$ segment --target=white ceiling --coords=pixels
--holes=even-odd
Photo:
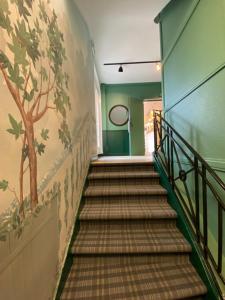
[[[152,82],[161,81],[161,76],[160,72],[156,70],[155,64],[130,65],[124,66],[124,73],[118,73],[118,66],[103,66],[104,63],[112,63],[133,61],[160,60],[160,42],[158,25],[153,22],[156,16],[170,0],[74,0],[87,23],[95,46],[95,52],[97,68],[101,83],[105,83],[112,84],[117,83]]]

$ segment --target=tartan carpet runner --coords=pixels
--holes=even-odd
[[[73,264],[71,268],[61,296],[61,300],[79,300],[142,299],[162,300],[171,299],[203,299],[207,291],[204,285],[189,259],[192,249],[179,230],[176,225],[177,214],[170,206],[167,201],[167,192],[160,184],[159,174],[155,173],[153,164],[149,162],[120,162],[106,163],[98,162],[92,162],[83,195],[82,208],[79,217],[79,231],[70,251],[74,255]]]

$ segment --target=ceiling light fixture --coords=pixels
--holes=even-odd
[[[120,66],[118,70],[119,73],[122,73],[123,71],[123,65],[127,65],[144,64],[156,64],[156,67],[159,72],[161,69],[161,61],[159,60],[155,60],[153,61],[144,61],[128,62],[112,63],[105,63],[104,66],[112,66],[116,65]]]
[[[157,71],[161,71],[161,63],[157,63],[156,65],[156,69]]]
[[[123,69],[122,65],[121,65],[118,70],[119,73],[123,73]]]

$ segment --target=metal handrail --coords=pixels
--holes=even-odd
[[[225,211],[225,203],[220,196],[211,180],[216,181],[214,182],[221,191],[219,192],[225,192],[225,184],[221,179],[205,160],[201,156],[177,131],[174,127],[169,124],[162,116],[162,111],[154,111],[154,138],[155,150],[154,155],[158,162],[161,163],[163,168],[166,172],[173,189],[179,200],[182,208],[193,232],[207,264],[214,278],[219,277],[223,285],[225,285],[225,269],[223,259],[223,245],[225,241],[225,235],[223,238],[223,219]],[[208,233],[209,229],[208,218],[208,206],[209,198],[208,189],[210,191],[217,204],[218,210],[218,218],[217,237],[218,243],[217,252],[217,256],[215,259],[208,243]],[[191,166],[190,170],[183,170],[183,162],[180,161],[179,153],[177,149],[185,156]],[[187,182],[187,177],[193,172],[194,178],[194,183],[191,187],[191,191],[194,195],[192,198]],[[183,193],[177,183],[183,183],[184,190]],[[174,176],[177,170],[179,171],[179,176]],[[202,200],[202,212],[200,208],[200,200]],[[199,178],[201,178],[201,187],[199,187]],[[221,287],[219,284],[218,288],[221,293]],[[217,278],[215,282],[219,282]],[[203,229],[201,231],[201,224]]]

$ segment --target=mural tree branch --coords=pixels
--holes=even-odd
[[[32,0],[0,0],[0,28],[3,30],[8,42],[4,50],[0,48],[0,70],[12,99],[18,110],[21,119],[17,120],[13,115],[9,114],[9,122],[11,127],[7,131],[19,141],[21,138],[21,146],[19,180],[19,197],[21,212],[23,212],[24,186],[24,175],[28,170],[29,174],[31,209],[37,205],[38,201],[37,174],[38,167],[37,156],[44,154],[46,147],[46,143],[49,137],[49,129],[43,128],[39,137],[37,135],[35,129],[36,124],[51,110],[60,115],[60,127],[58,131],[60,139],[66,149],[71,149],[71,139],[69,129],[66,121],[67,113],[71,108],[70,101],[68,94],[68,75],[63,70],[63,64],[66,59],[63,34],[60,30],[55,12],[47,13],[47,8],[44,1],[40,0],[37,3]],[[0,183],[0,188],[4,191],[10,188],[8,181],[4,179]],[[16,12],[17,17],[15,20],[15,13],[12,15],[11,11]]]

